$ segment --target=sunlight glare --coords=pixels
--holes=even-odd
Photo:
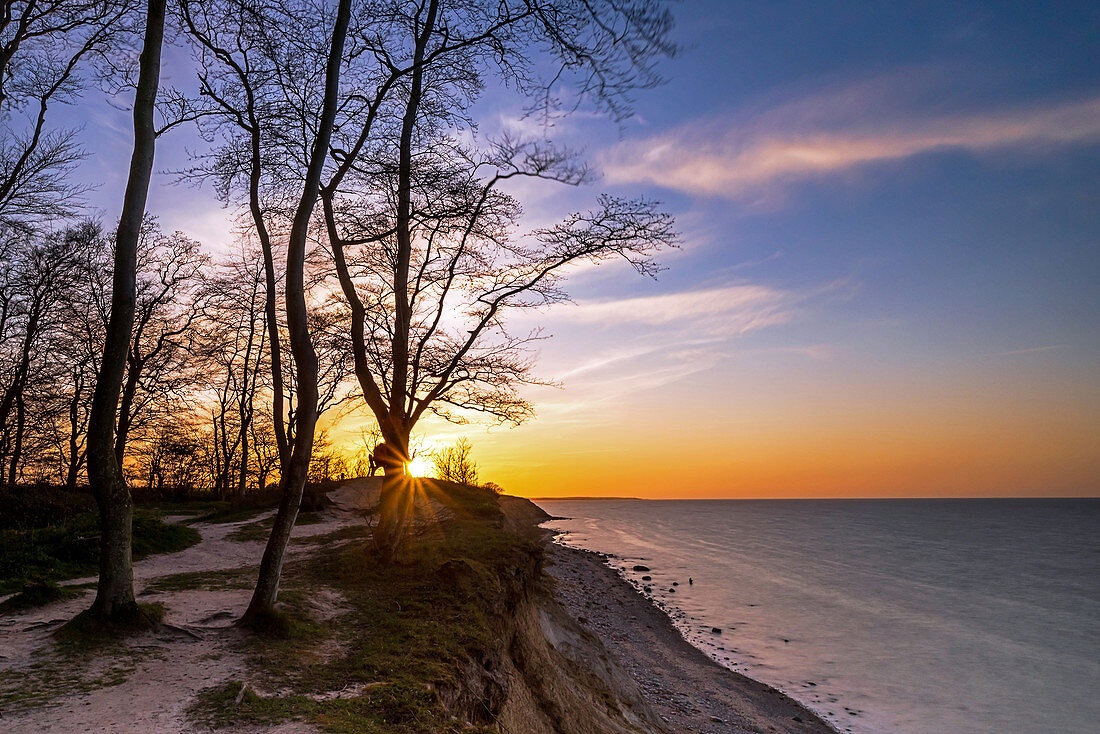
[[[431,470],[430,463],[422,456],[417,456],[410,461],[407,465],[407,471],[408,475],[416,477],[427,477]]]

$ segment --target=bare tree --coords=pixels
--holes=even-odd
[[[49,128],[50,109],[76,101],[82,92],[89,65],[100,56],[114,49],[132,7],[132,0],[8,0],[0,10],[0,118],[4,123],[0,128],[0,225],[26,227],[76,214],[84,188],[68,176],[84,155],[76,139],[76,130]]]
[[[41,393],[55,381],[53,373],[62,367],[53,351],[55,345],[53,335],[66,325],[64,301],[81,283],[86,259],[95,246],[100,231],[93,223],[85,223],[54,232],[37,234],[23,231],[12,233],[16,241],[9,247],[8,258],[0,272],[4,292],[0,299],[0,390],[0,455],[3,459],[4,472],[0,476],[11,487],[17,482],[28,433],[28,392],[38,383],[40,405],[45,402]],[[38,426],[45,418],[39,415],[34,423]]]
[[[147,217],[139,239],[135,313],[127,359],[126,373],[122,388],[115,442],[115,454],[118,465],[123,467],[127,443],[132,432],[141,430],[143,424],[158,407],[164,410],[173,398],[182,394],[191,384],[190,365],[196,333],[196,321],[202,309],[201,294],[202,283],[201,275],[209,260],[200,250],[200,244],[178,232],[168,235],[161,232],[154,218]]]
[[[471,458],[472,445],[468,438],[462,437],[454,445],[437,450],[432,453],[432,462],[436,477],[443,480],[469,485],[478,485],[478,464]]]
[[[527,347],[538,333],[509,334],[504,320],[509,310],[538,308],[564,299],[560,278],[571,264],[623,258],[644,274],[654,272],[646,256],[675,240],[671,220],[648,201],[601,197],[593,210],[571,214],[563,223],[524,234],[518,231],[520,203],[501,190],[509,180],[526,176],[576,185],[587,180],[587,170],[569,153],[542,143],[504,139],[485,145],[467,143],[454,129],[475,130],[471,108],[490,73],[528,94],[534,108],[549,116],[562,111],[554,91],[565,77],[572,81],[578,105],[585,97],[615,117],[629,113],[629,91],[655,83],[653,59],[673,50],[667,39],[671,19],[659,2],[505,1],[489,5],[455,0],[387,3],[374,30],[357,38],[379,64],[373,94],[351,91],[342,110],[355,110],[362,124],[341,121],[333,150],[334,170],[321,191],[325,231],[340,288],[350,310],[350,336],[358,382],[386,440],[382,457],[387,479],[378,534],[381,547],[393,553],[404,534],[399,510],[411,431],[427,412],[458,422],[474,411],[508,422],[522,422],[532,411],[517,389],[533,380]],[[538,77],[537,49],[555,69],[548,81]]]
[[[134,463],[151,497],[184,499],[196,490],[208,487],[202,448],[203,427],[198,417],[179,409],[171,420],[160,421],[149,430],[143,440],[136,446]]]
[[[250,252],[223,264],[222,272],[210,279],[204,316],[203,353],[210,390],[214,395],[211,406],[214,491],[220,497],[245,493],[248,481],[255,409],[265,351],[264,308],[264,273],[256,267]]]
[[[87,431],[90,403],[101,354],[109,308],[111,251],[107,240],[99,230],[87,251],[80,275],[80,282],[62,295],[59,330],[54,339],[54,348],[66,372],[58,377],[57,399],[63,404],[53,423],[54,444],[58,459],[60,480],[67,489],[75,490],[85,463]]]
[[[100,570],[96,597],[90,611],[93,617],[107,621],[134,616],[138,612],[133,589],[132,552],[132,524],[133,502],[115,454],[115,431],[120,395],[134,320],[138,246],[153,165],[156,134],[154,120],[166,10],[165,0],[148,0],[133,110],[135,142],[115,245],[111,308],[102,360],[92,402],[88,433],[88,476],[101,515]]]
[[[248,213],[262,253],[266,286],[264,308],[271,363],[271,423],[281,466],[285,466],[290,456],[290,443],[286,429],[280,324],[277,312],[277,276],[274,263],[276,246],[272,231],[278,233],[286,218],[285,195],[289,182],[299,182],[299,170],[278,157],[280,130],[291,121],[284,115],[285,103],[277,71],[276,39],[270,37],[263,13],[245,0],[197,3],[190,0],[180,0],[181,17],[196,47],[201,97],[208,102],[199,129],[216,148],[204,163],[185,173],[184,178],[202,181],[213,180],[219,196],[227,202],[243,187]]]
[[[291,455],[284,468],[280,481],[282,497],[262,560],[256,588],[244,617],[245,622],[255,621],[272,612],[277,596],[283,561],[301,501],[308,472],[317,418],[318,390],[318,362],[310,335],[308,309],[305,292],[305,265],[308,233],[335,120],[339,98],[341,64],[351,16],[351,0],[339,0],[327,48],[324,76],[324,90],[320,100],[320,113],[308,154],[305,179],[289,230],[285,278],[285,302],[290,349],[295,361],[297,405],[296,429]]]

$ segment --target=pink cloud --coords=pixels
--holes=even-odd
[[[899,160],[925,152],[954,149],[982,152],[1010,148],[1037,148],[1083,144],[1100,140],[1100,98],[1020,110],[968,115],[949,115],[920,119],[908,116],[866,124],[866,104],[852,104],[847,120],[837,99],[852,101],[850,92],[832,96],[821,96],[772,108],[741,120],[693,122],[652,137],[620,143],[604,153],[600,160],[607,180],[613,183],[648,183],[689,193],[740,198],[786,183],[844,172],[869,164]]]

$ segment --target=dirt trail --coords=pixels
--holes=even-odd
[[[90,604],[95,590],[86,588],[79,598],[0,616],[0,702],[0,730],[13,734],[24,732],[87,732],[140,734],[194,731],[184,713],[197,691],[246,676],[246,662],[239,645],[241,633],[232,625],[247,606],[264,541],[236,540],[231,536],[242,527],[266,520],[275,513],[270,511],[240,522],[195,525],[203,540],[181,552],[152,556],[135,564],[135,589],[141,602],[158,602],[166,607],[165,627],[94,651],[61,650],[51,632]],[[376,500],[380,480],[358,479],[329,494],[333,505],[321,513],[321,521],[295,527],[293,539],[321,535],[366,522],[361,511]],[[316,731],[312,726],[294,722],[263,731],[285,734],[306,734]],[[188,580],[171,577],[183,574],[207,574],[202,588],[184,588]],[[312,547],[292,544],[289,556],[310,552]],[[94,578],[68,580],[64,585],[77,586],[94,582]]]

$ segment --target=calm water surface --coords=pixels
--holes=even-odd
[[[547,512],[571,519],[548,522],[568,545],[614,554],[613,564],[669,611],[686,637],[723,664],[786,691],[854,734],[1043,734],[1100,731],[1100,500],[710,501],[538,501]],[[651,567],[649,583],[630,568],[637,563]]]

